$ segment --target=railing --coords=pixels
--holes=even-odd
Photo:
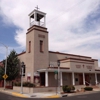
[[[30,26],[37,25],[42,27],[46,27],[45,26],[44,22],[34,21],[33,20],[30,24]]]
[[[97,85],[100,85],[100,82],[97,82]]]
[[[90,83],[86,81],[84,82],[91,86],[91,83]]]

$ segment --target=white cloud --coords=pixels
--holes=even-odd
[[[28,15],[36,6],[38,4],[41,11],[43,11],[47,13],[47,26],[49,33],[49,48],[50,50],[59,51],[63,52],[62,51],[71,53],[87,55],[100,59],[100,56],[98,55],[100,48],[100,46],[97,48],[93,48],[95,45],[99,43],[100,44],[100,35],[96,33],[100,33],[100,27],[99,29],[100,24],[98,23],[95,20],[91,23],[96,27],[93,29],[89,29],[91,30],[86,31],[86,27],[88,29],[87,23],[84,23],[89,15],[96,16],[97,13],[96,12],[97,9],[100,4],[100,0],[49,0],[51,1],[43,0],[16,0],[1,0],[1,7],[3,14],[4,21],[6,24],[10,24],[12,23],[21,28],[21,30],[16,30],[16,34],[15,39],[18,44],[20,44],[21,47],[25,47],[26,43],[26,41],[25,43],[27,29],[29,28]],[[90,46],[85,46],[88,45]]]

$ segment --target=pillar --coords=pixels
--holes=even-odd
[[[60,72],[60,86],[63,86],[62,74],[62,72]]]
[[[74,72],[72,72],[72,84],[75,85],[75,83]]]
[[[97,73],[95,73],[95,80],[96,86],[98,82],[97,79]]]
[[[85,74],[83,72],[83,85],[85,85]]]
[[[48,71],[46,71],[45,74],[45,86],[48,87]]]
[[[34,12],[34,24],[37,25],[37,19],[36,12]]]
[[[31,18],[29,16],[29,27],[31,27]]]
[[[44,27],[46,27],[46,16],[44,16]]]

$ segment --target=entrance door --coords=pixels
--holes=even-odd
[[[45,73],[40,73],[40,82],[41,86],[45,86]]]
[[[85,84],[88,85],[90,84],[90,81],[89,74],[85,74]]]
[[[81,74],[79,74],[79,85],[83,85],[83,75]]]

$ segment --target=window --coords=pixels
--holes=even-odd
[[[43,42],[44,41],[40,40],[40,52],[43,52]]]
[[[29,41],[29,54],[31,51],[31,41]]]

